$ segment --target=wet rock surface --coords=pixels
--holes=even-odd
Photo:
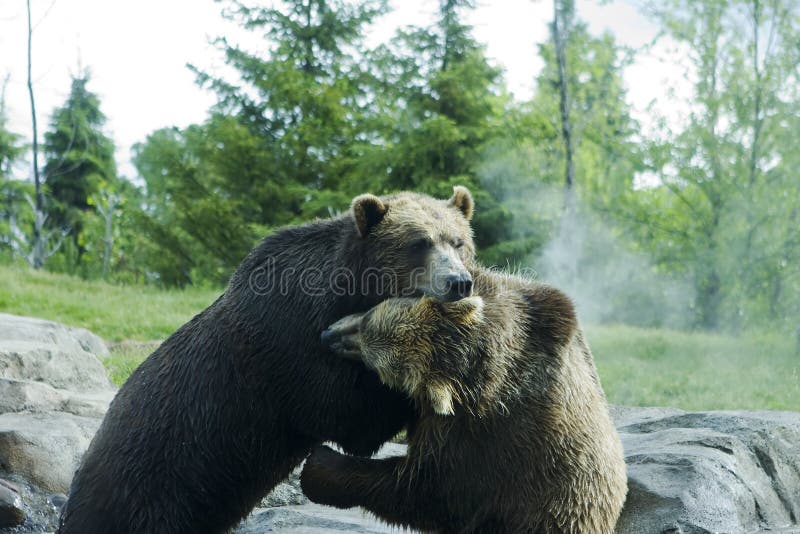
[[[50,493],[30,483],[18,476],[10,475],[5,482],[12,482],[17,489],[21,504],[17,511],[22,512],[22,517],[18,516],[16,525],[0,523],[0,532],[5,534],[54,532],[56,528],[60,509],[59,498],[63,499],[63,495]]]
[[[6,480],[0,479],[0,527],[14,527],[19,525],[24,522],[25,516],[19,488],[15,485]]]

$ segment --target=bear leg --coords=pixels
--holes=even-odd
[[[393,457],[381,459],[367,459],[343,455],[325,446],[317,446],[307,460],[301,475],[301,486],[306,496],[314,502],[339,508],[362,507],[387,523],[425,530],[441,528],[442,522],[438,515],[444,508],[435,494],[424,482],[425,477],[412,468],[406,468],[406,457]]]

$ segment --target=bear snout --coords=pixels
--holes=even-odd
[[[471,276],[468,272],[463,274],[457,274],[448,276],[446,280],[446,287],[447,291],[445,296],[447,301],[457,301],[472,295],[473,282]]]

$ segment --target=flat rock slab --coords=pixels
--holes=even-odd
[[[64,389],[58,389],[46,383],[27,380],[19,380],[7,378],[0,378],[0,414],[20,412],[65,412],[75,415],[102,418],[116,393],[115,389],[103,389],[94,391],[76,392]]]
[[[73,352],[82,351],[102,357],[108,355],[108,349],[104,341],[99,337],[87,330],[37,318],[0,313],[0,341],[4,343],[9,340],[18,340],[59,346],[64,350]]]

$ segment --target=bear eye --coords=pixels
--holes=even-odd
[[[463,239],[458,238],[453,241],[453,246],[457,249],[459,249],[463,247],[464,245],[465,244]]]
[[[432,244],[429,238],[420,238],[411,242],[409,246],[410,250],[414,252],[422,252],[428,250]]]

